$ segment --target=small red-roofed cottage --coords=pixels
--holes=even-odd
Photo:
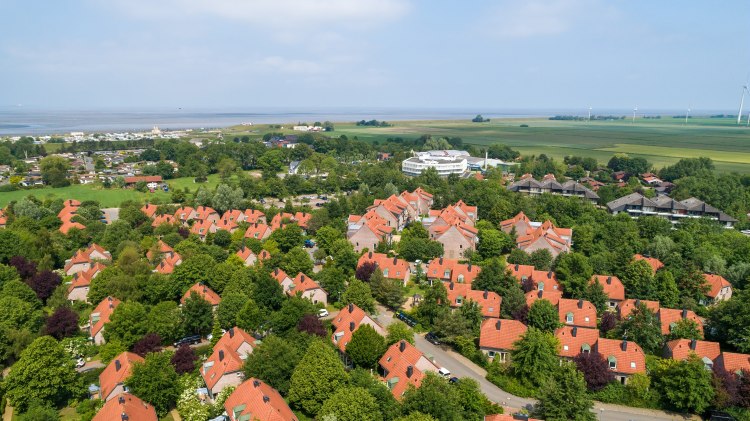
[[[100,262],[95,262],[91,268],[87,270],[75,273],[68,289],[68,300],[73,301],[82,301],[86,302],[91,282],[100,272],[107,267]]]
[[[506,263],[506,267],[510,272],[512,276],[522,283],[532,278],[533,273],[535,270],[534,266],[529,265],[515,264]]]
[[[195,215],[194,219],[198,221],[205,221],[203,222],[209,221],[213,223],[217,223],[220,218],[220,216],[217,211],[210,207],[204,206],[198,206],[195,210]]]
[[[533,290],[538,290],[542,291],[546,290],[551,291],[557,291],[562,292],[563,288],[562,287],[557,280],[556,274],[552,271],[542,271],[534,269],[532,272],[531,281],[531,285],[533,286]]]
[[[261,241],[267,238],[272,234],[272,230],[267,224],[257,222],[248,226],[248,227],[245,233],[245,238],[253,238]]]
[[[181,304],[184,305],[186,300],[194,294],[198,295],[200,297],[213,306],[214,311],[221,301],[221,299],[219,295],[207,286],[199,282],[190,287],[185,293],[181,299]]]
[[[227,219],[220,219],[215,225],[218,231],[219,230],[224,230],[229,232],[232,233],[238,229],[238,225],[235,221]]]
[[[430,239],[442,243],[444,251],[443,256],[454,259],[464,257],[466,252],[475,250],[479,241],[478,230],[472,226],[459,222],[449,225],[435,226],[431,226],[429,230],[430,235]]]
[[[179,253],[174,252],[165,254],[162,259],[157,265],[154,271],[163,274],[170,274],[174,271],[175,267],[182,263],[182,259]]]
[[[157,212],[158,208],[157,206],[149,203],[146,203],[145,205],[140,208],[141,212],[145,214],[148,218],[153,218]]]
[[[151,405],[143,401],[136,396],[129,393],[121,393],[114,399],[107,401],[92,419],[92,421],[156,421],[158,420],[155,408]]]
[[[609,275],[593,275],[590,284],[597,282],[602,286],[604,292],[608,298],[608,307],[613,310],[617,308],[620,303],[625,300],[625,292],[623,284],[618,277]]]
[[[267,222],[264,212],[254,209],[247,209],[243,212],[244,216],[244,221],[250,224],[261,223],[266,224]]]
[[[246,221],[246,216],[242,211],[238,210],[226,210],[220,219],[230,221],[236,223],[238,223]]]
[[[307,299],[311,301],[315,304],[321,303],[325,306],[327,305],[327,292],[315,281],[308,276],[302,273],[298,273],[286,290],[285,293],[290,296],[299,296]]]
[[[215,233],[217,231],[217,227],[215,223],[210,219],[206,219],[200,220],[201,219],[196,219],[194,224],[191,226],[190,231],[193,234],[197,235],[200,239],[205,241],[206,236],[211,233]]]
[[[279,268],[275,268],[271,273],[272,277],[279,283],[283,291],[286,291],[293,282],[293,280],[286,272]]]
[[[67,235],[72,229],[83,230],[87,228],[82,224],[78,222],[75,222],[68,220],[65,221],[64,220],[62,224],[59,229],[59,230],[62,234]]]
[[[65,261],[64,270],[66,275],[72,275],[78,272],[89,270],[97,260],[100,261],[111,261],[111,254],[103,248],[97,244],[93,243],[87,249],[76,251],[72,257]]]
[[[218,394],[226,387],[239,385],[244,379],[242,367],[248,355],[252,353],[257,341],[247,332],[237,327],[233,327],[225,332],[213,348],[213,352],[201,366],[200,373],[212,398]]]
[[[548,301],[552,304],[556,306],[562,298],[562,292],[558,291],[554,291],[534,290],[536,291],[531,291],[525,294],[527,306],[530,307],[536,300],[544,299]]]
[[[357,268],[361,267],[364,263],[374,263],[376,267],[382,271],[384,277],[401,281],[405,286],[409,279],[410,279],[411,273],[408,262],[397,257],[389,258],[386,254],[380,253],[369,252],[361,256],[358,261]]]
[[[190,220],[196,219],[197,214],[194,208],[187,206],[178,208],[175,212],[174,215],[175,220],[179,221],[180,223],[185,224]]]
[[[433,280],[450,281],[456,283],[462,283],[471,284],[481,271],[481,267],[477,265],[458,263],[458,260],[440,257],[433,259],[428,263],[427,272],[426,274],[431,283]]]
[[[597,314],[595,306],[588,301],[581,299],[560,299],[558,303],[558,309],[560,320],[560,322],[568,326],[574,326],[586,328],[597,328]]]
[[[653,272],[655,273],[660,269],[664,267],[664,265],[659,259],[655,258],[647,257],[640,254],[635,254],[633,259],[637,261],[641,260],[647,262],[652,269]]]
[[[426,372],[431,371],[437,373],[440,368],[416,348],[405,340],[392,344],[378,362],[384,374],[383,375],[387,386],[396,399],[400,400],[407,389],[409,385],[419,388]]]
[[[497,293],[488,291],[482,291],[472,290],[470,284],[464,284],[449,282],[445,282],[446,291],[450,307],[454,309],[460,307],[468,301],[473,301],[480,305],[483,317],[500,317],[501,298]]]
[[[229,396],[224,403],[226,415],[229,421],[298,421],[298,419],[289,407],[278,391],[257,378],[251,378],[241,383]]]
[[[146,256],[148,260],[153,261],[159,258],[165,258],[175,253],[174,249],[170,246],[161,240],[158,240],[157,245],[158,252],[155,252],[150,249],[147,251]]]
[[[743,354],[726,352],[722,352],[716,359],[714,362],[715,367],[731,373],[739,374],[743,372],[750,373],[750,354]]]
[[[703,276],[710,289],[706,294],[706,300],[701,302],[705,304],[711,304],[723,301],[729,300],[732,296],[733,291],[732,286],[725,278],[720,275],[714,274],[704,274]]]
[[[574,326],[565,326],[555,330],[555,335],[560,342],[559,357],[572,359],[582,353],[590,353],[594,348],[599,338],[599,329],[582,328]]]
[[[527,326],[520,321],[495,318],[490,318],[483,321],[480,329],[479,348],[484,353],[491,359],[498,358],[500,362],[505,362],[509,361],[509,354],[514,348],[514,343],[518,341],[527,331]]]
[[[121,302],[117,298],[109,297],[105,297],[95,308],[89,316],[89,335],[93,340],[95,345],[101,345],[105,343],[105,340],[103,334],[105,326],[109,321],[111,316],[115,309]]]
[[[260,253],[258,255],[258,261],[260,261],[262,263],[267,260],[271,259],[271,253],[264,249],[262,249]]]
[[[269,225],[271,230],[274,231],[285,227],[289,223],[294,223],[294,214],[283,212],[275,214]]]
[[[646,366],[645,355],[641,348],[635,342],[603,338],[599,338],[597,342],[595,351],[601,355],[607,362],[610,370],[614,372],[615,376],[622,384],[626,384],[628,378],[635,373],[646,373]]]
[[[366,249],[374,250],[380,242],[390,242],[392,238],[393,227],[388,226],[386,220],[381,217],[374,211],[368,211],[365,215],[361,216],[357,215],[350,215],[348,219],[347,232],[347,239],[358,253]]]
[[[657,301],[634,299],[626,299],[620,303],[619,308],[618,306],[620,320],[621,319],[627,318],[630,314],[639,304],[643,304],[651,311],[656,314],[658,314],[660,307],[660,303]]]
[[[300,212],[296,212],[294,215],[294,221],[305,231],[308,227],[309,222],[312,217],[312,215],[308,213]]]
[[[175,224],[178,222],[177,221],[173,215],[165,214],[163,215],[157,215],[153,220],[151,224],[152,227],[155,228],[163,224]]]
[[[257,257],[250,248],[243,245],[235,254],[243,260],[245,266],[253,266],[257,260]]]
[[[361,325],[365,324],[370,326],[380,335],[385,336],[387,331],[382,327],[363,310],[354,304],[350,303],[340,311],[336,317],[331,321],[334,328],[331,338],[332,342],[336,345],[340,352],[345,353],[346,347],[351,340],[353,334]]]
[[[108,401],[120,394],[127,391],[124,385],[125,381],[131,374],[134,363],[143,363],[144,359],[138,355],[131,352],[123,352],[113,359],[104,369],[99,376],[100,384],[100,394],[103,401]]]
[[[691,339],[676,339],[666,343],[664,349],[664,357],[679,360],[686,360],[691,354],[695,354],[700,357],[707,369],[712,369],[715,361],[721,353],[720,344],[716,342]]]
[[[661,330],[663,335],[669,335],[676,324],[676,323],[682,319],[686,319],[693,320],[697,325],[702,335],[703,332],[703,321],[692,310],[682,309],[684,310],[661,308],[659,311],[658,316],[661,323]]]

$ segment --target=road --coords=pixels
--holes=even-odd
[[[452,375],[461,378],[471,378],[477,381],[483,393],[491,400],[503,406],[509,407],[514,410],[535,404],[537,400],[515,396],[504,391],[486,379],[486,371],[466,358],[446,347],[434,345],[425,340],[423,335],[415,335],[415,346],[429,358],[433,359],[438,366],[447,368],[451,371]],[[598,419],[610,421],[639,421],[662,420],[684,420],[689,419],[700,420],[700,416],[686,417],[681,414],[677,414],[661,411],[637,408],[595,402],[594,409]],[[385,326],[393,323],[393,313],[379,306],[378,311],[378,322]]]

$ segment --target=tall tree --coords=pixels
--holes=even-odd
[[[540,390],[538,410],[540,416],[547,420],[554,421],[592,421],[596,419],[595,413],[591,412],[594,403],[587,393],[583,374],[578,371],[573,363],[565,362],[552,375]]]
[[[264,339],[260,345],[256,347],[246,360],[243,369],[246,377],[253,377],[261,379],[285,395],[289,391],[290,379],[295,368],[300,361],[302,356],[296,347],[292,346],[289,342],[275,335],[270,335]]]
[[[309,346],[304,356],[297,366],[292,374],[288,396],[289,401],[310,414],[317,414],[325,402],[340,388],[346,384],[347,376],[342,363],[331,347],[320,340],[315,339]]]
[[[431,416],[440,421],[450,421],[463,419],[463,409],[457,391],[443,379],[431,372],[427,372],[425,375],[419,388],[408,388],[403,396],[402,403],[402,409],[404,413],[420,412]]]
[[[178,375],[170,361],[171,355],[167,353],[149,353],[143,363],[134,363],[131,374],[125,381],[125,384],[133,394],[153,405],[159,416],[165,416],[176,403],[180,393],[178,381]]]
[[[661,325],[655,313],[648,309],[644,303],[639,303],[632,311],[628,317],[620,321],[616,328],[612,330],[608,333],[608,337],[615,339],[625,339],[635,341],[647,354],[660,354],[663,343],[663,338],[661,332]]]
[[[383,418],[374,397],[365,389],[361,387],[344,386],[337,390],[322,406],[318,414],[318,418],[323,420],[330,419],[334,419],[338,421],[381,421]]]
[[[365,368],[377,368],[378,359],[386,352],[386,343],[384,338],[379,334],[369,325],[363,324],[354,332],[350,341],[346,347],[346,353],[351,358],[355,365]]]
[[[558,349],[560,345],[556,337],[550,333],[546,333],[531,326],[527,331],[518,341],[514,343],[514,348],[511,353],[511,361],[513,372],[522,382],[530,384],[534,386],[541,386],[559,366],[559,361],[557,357]]]
[[[529,327],[533,327],[548,333],[553,333],[560,325],[558,309],[549,301],[545,299],[541,299],[534,302],[530,307],[527,316],[527,320]]]
[[[370,286],[355,278],[350,280],[349,284],[342,297],[342,303],[347,304],[352,303],[363,309],[364,311],[371,312],[375,312],[375,302],[371,292]]]
[[[427,291],[423,299],[417,307],[417,314],[424,324],[429,326],[434,324],[436,320],[444,314],[449,311],[447,305],[448,301],[447,296],[447,290],[442,282],[433,282],[433,285]]]
[[[693,353],[688,359],[683,361],[665,360],[653,374],[655,386],[669,404],[678,410],[688,412],[701,413],[710,406],[715,393],[712,383],[712,377],[710,372],[706,370],[703,361]]]
[[[193,350],[188,344],[182,344],[175,352],[170,361],[174,367],[176,372],[181,375],[184,374],[189,373],[195,370],[195,363],[198,359]]]
[[[213,310],[211,304],[193,291],[190,296],[185,301],[182,308],[182,312],[183,328],[186,333],[193,334],[206,335],[211,332],[213,324]]]
[[[117,306],[112,314],[104,332],[104,337],[108,342],[113,340],[121,342],[126,348],[130,349],[132,345],[148,332],[147,312],[144,306],[137,302],[131,302],[127,301]]]
[[[63,306],[56,309],[47,319],[45,328],[45,332],[50,335],[59,340],[64,338],[73,336],[79,332],[80,330],[78,323],[78,314],[68,307]]]
[[[593,352],[581,353],[573,359],[577,368],[583,375],[587,385],[590,390],[595,391],[599,390],[614,380],[614,374],[609,368],[608,363],[601,354]]]
[[[376,270],[370,277],[370,284],[375,299],[385,306],[394,310],[398,310],[407,298],[404,295],[404,289],[401,281],[395,279],[385,278],[380,270]]]

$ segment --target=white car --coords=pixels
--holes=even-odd
[[[85,366],[86,362],[84,358],[78,358],[76,362],[76,366],[77,368],[81,368],[81,367]]]
[[[438,372],[441,376],[445,378],[449,378],[451,376],[451,372],[446,368],[445,367],[441,367]]]
[[[330,316],[328,310],[324,308],[325,309],[320,309],[318,313],[318,317],[321,318]]]

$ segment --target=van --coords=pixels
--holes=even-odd
[[[442,368],[439,368],[438,372],[441,376],[445,378],[449,378],[451,376],[451,372],[446,368],[444,367],[440,367]]]

